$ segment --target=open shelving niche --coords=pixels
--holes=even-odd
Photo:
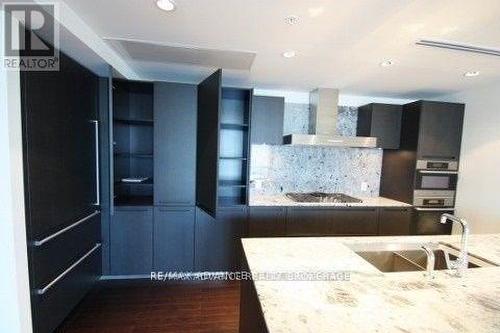
[[[149,83],[119,80],[113,80],[113,141],[114,175],[114,199],[115,205],[153,205],[153,84]],[[146,181],[139,183],[125,183],[120,180],[132,177],[149,177]]]
[[[220,131],[219,183],[218,198],[219,206],[235,206],[247,204],[248,190],[248,169],[249,147],[249,126],[252,90],[247,89],[227,88],[222,88],[222,103]]]

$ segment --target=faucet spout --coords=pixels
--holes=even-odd
[[[462,227],[461,248],[459,258],[456,260],[451,262],[451,268],[456,269],[457,276],[461,276],[463,274],[464,270],[468,268],[468,242],[470,230],[468,223],[463,219],[461,219],[453,215],[447,213],[442,215],[440,219],[440,223],[444,224],[449,221],[459,223]]]
[[[429,279],[433,279],[434,277],[435,257],[435,255],[433,249],[428,245],[424,245],[420,248],[426,253],[427,257],[426,274]]]

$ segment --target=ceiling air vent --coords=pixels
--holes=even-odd
[[[482,54],[497,56],[500,56],[500,49],[496,48],[476,46],[476,45],[467,44],[455,42],[434,40],[426,39],[422,39],[418,41],[415,44],[431,47],[443,48],[448,49],[467,52]]]

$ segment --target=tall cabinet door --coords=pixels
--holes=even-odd
[[[23,106],[23,118],[25,152],[24,157],[26,169],[27,205],[30,212],[30,222],[27,229],[32,238],[42,238],[65,227],[90,213],[94,208],[92,204],[96,201],[96,139],[97,134],[94,122],[97,118],[97,78],[89,71],[65,55],[61,54],[60,72],[23,72],[21,83]]]
[[[222,71],[219,70],[213,74],[198,85],[197,152],[196,181],[196,205],[212,216],[216,216],[218,193],[218,169],[220,116],[221,104],[221,91]]]
[[[195,206],[196,169],[196,133],[197,111],[197,85],[170,83],[155,83],[154,88],[154,197],[155,205],[178,206]]]

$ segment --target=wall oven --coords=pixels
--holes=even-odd
[[[458,163],[455,161],[433,161],[419,160],[417,163],[413,201],[414,206],[418,207],[437,208],[453,207],[455,202],[455,195],[458,178]]]

